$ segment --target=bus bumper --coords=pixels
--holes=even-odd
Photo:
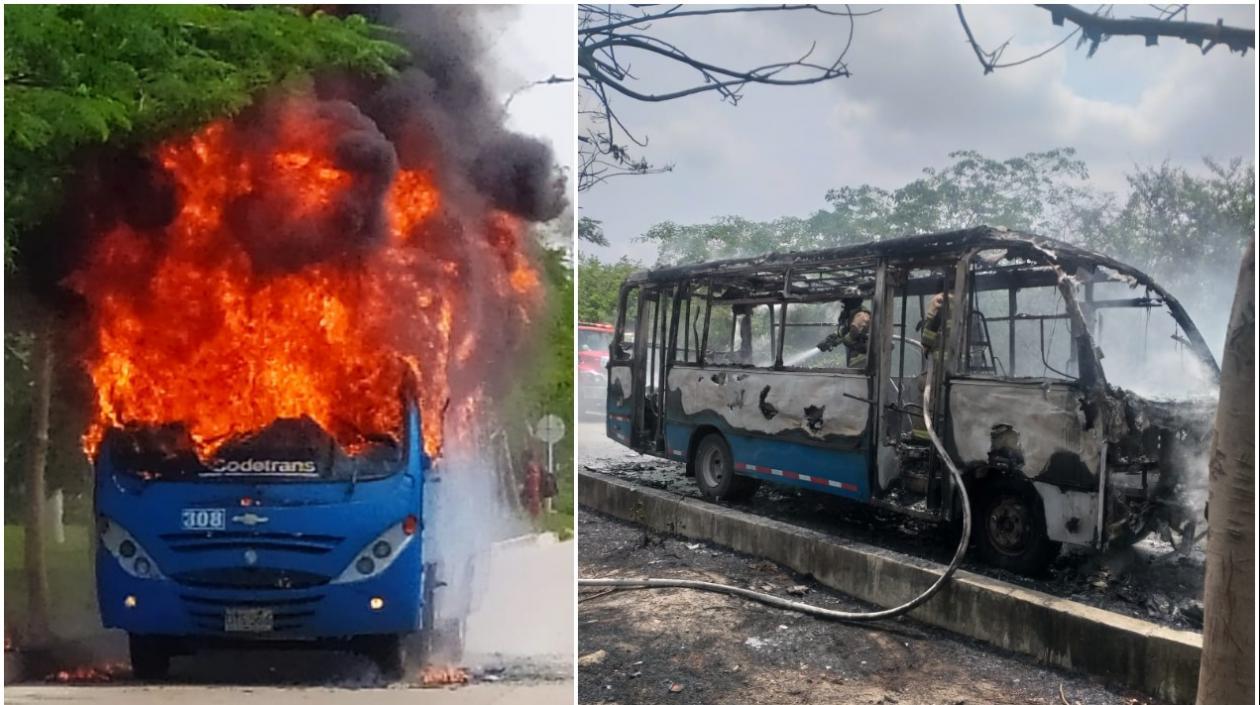
[[[419,562],[419,541],[414,541],[382,574],[356,582],[330,584],[298,589],[217,589],[187,586],[167,578],[143,579],[128,575],[107,551],[97,553],[97,580],[99,607],[104,626],[142,635],[220,638],[239,640],[298,640],[409,633],[420,629],[422,610],[422,569]],[[245,621],[261,631],[227,630],[227,613],[253,610]],[[373,608],[373,597],[380,600],[379,607]]]

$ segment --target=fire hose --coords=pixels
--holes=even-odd
[[[765,592],[710,581],[656,578],[578,578],[578,587],[639,588],[685,588],[729,594],[761,602],[776,607],[799,612],[822,618],[846,621],[873,621],[899,616],[924,603],[938,592],[958,568],[966,552],[971,532],[971,517],[970,502],[961,474],[932,427],[931,414],[931,367],[929,367],[924,387],[924,424],[930,439],[939,456],[948,468],[961,498],[962,534],[952,559],[942,574],[922,593],[905,603],[886,609],[869,612],[850,612],[825,608],[799,601],[785,599]]]

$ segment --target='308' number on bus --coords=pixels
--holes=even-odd
[[[182,529],[187,530],[221,530],[225,528],[225,509],[183,509],[182,514]]]

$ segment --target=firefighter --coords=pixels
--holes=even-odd
[[[920,322],[921,334],[921,342],[923,346],[924,353],[930,357],[944,342],[947,336],[947,326],[945,306],[945,295],[943,292],[935,295],[930,302],[924,319]],[[953,298],[951,294],[950,303],[952,304]]]
[[[871,313],[863,306],[861,297],[847,297],[842,300],[842,310],[838,319],[837,330],[819,343],[817,347],[824,352],[830,351],[839,345],[845,346],[846,366],[852,368],[864,368],[866,365]]]

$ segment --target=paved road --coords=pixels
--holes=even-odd
[[[79,703],[98,705],[170,705],[174,702],[204,705],[333,705],[358,702],[376,705],[413,704],[422,700],[425,705],[490,705],[495,704],[530,705],[550,705],[573,702],[573,681],[552,681],[523,683],[486,683],[451,689],[366,688],[356,689],[316,687],[283,688],[279,687],[221,687],[201,685],[164,686],[156,687],[129,685],[91,686],[9,686],[4,689],[5,705],[62,705]]]
[[[626,447],[607,437],[605,423],[603,417],[583,416],[578,426],[578,460],[579,464],[601,460],[610,462],[615,461],[641,459],[646,457],[632,451]]]

